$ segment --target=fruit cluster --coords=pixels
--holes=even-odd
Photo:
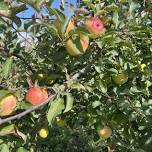
[[[64,33],[62,31],[62,22],[57,19],[58,20],[55,20],[54,24],[57,29],[58,35],[63,38],[64,36],[65,40],[65,47],[67,51],[71,56],[75,56],[75,57],[80,55],[86,52],[86,51],[89,46],[89,38],[95,39],[96,38],[97,38],[105,31],[103,21],[101,20],[97,17],[93,17],[87,20],[86,21],[84,25],[83,25],[88,32],[88,33],[83,32],[78,30],[78,26],[77,28],[71,20],[70,20],[68,24],[67,25],[66,29]],[[76,31],[78,32],[73,32]]]
[[[13,110],[14,112],[17,106],[18,101],[17,96],[13,93],[9,92],[11,91],[3,90],[0,94],[1,94],[0,99],[0,116],[7,116],[13,113]],[[25,97],[28,102],[35,106],[36,105],[43,103],[48,97],[48,93],[44,89],[37,86],[34,86],[30,88],[27,92]]]

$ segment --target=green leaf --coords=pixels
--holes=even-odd
[[[4,64],[2,68],[2,77],[6,79],[7,79],[10,73],[12,68],[13,60],[14,57],[12,56],[8,58]]]
[[[17,152],[29,152],[29,151],[22,147],[21,147],[17,149]]]
[[[97,80],[97,86],[99,90],[103,93],[106,93],[107,91],[107,86],[105,82],[101,80]]]
[[[113,14],[113,19],[112,19],[115,24],[116,30],[118,26],[120,22],[119,23],[119,18],[118,11],[115,11]]]
[[[70,93],[67,93],[66,96],[66,107],[64,111],[64,113],[70,111],[73,107],[73,103],[74,99]]]
[[[7,144],[1,144],[0,147],[0,152],[9,152],[9,148]]]
[[[47,119],[49,123],[49,125],[51,125],[53,120],[54,120],[56,116],[60,114],[65,107],[64,102],[65,101],[61,98],[57,98],[56,100],[52,101],[52,102],[48,111],[47,115]]]
[[[14,124],[12,124],[7,126],[6,126],[1,129],[0,130],[0,136],[4,136],[10,134],[12,134],[14,131],[15,130],[14,126],[15,128]]]
[[[51,23],[52,24],[44,22],[43,24],[49,29],[52,31],[55,31],[53,32],[57,33],[57,30],[55,26]]]
[[[139,4],[134,2],[134,1],[131,0],[129,10],[130,14],[132,15],[132,14],[139,6]]]
[[[95,101],[92,103],[92,107],[95,108],[101,105],[101,102],[99,101]]]
[[[132,152],[147,152],[145,150],[141,149],[136,149]]]
[[[51,15],[55,15],[58,20],[62,22],[63,20],[64,22],[65,16],[62,12],[58,10],[53,8],[47,7],[48,10]]]
[[[68,17],[64,19],[61,25],[61,32],[64,34],[65,33],[70,20],[70,18]]]
[[[8,90],[0,90],[0,99],[4,97],[5,96],[10,93]]]
[[[8,7],[4,1],[0,1],[0,10],[8,10]]]

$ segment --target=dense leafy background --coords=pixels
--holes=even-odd
[[[116,151],[139,152],[148,152],[152,151],[152,44],[152,4],[150,0],[145,1],[107,0],[82,1],[78,6],[85,9],[85,11],[76,12],[72,17],[78,24],[82,24],[85,20],[93,15],[97,15],[103,19],[105,23],[106,32],[99,38],[94,40],[90,40],[90,45],[86,53],[76,58],[69,56],[64,47],[64,40],[58,36],[52,22],[53,18],[60,16],[66,6],[73,12],[73,7],[67,3],[61,3],[61,12],[50,7],[53,0],[47,1],[43,0],[34,1],[36,0],[9,1],[5,2],[0,0],[0,86],[1,90],[7,89],[16,93],[19,99],[19,103],[14,114],[19,113],[27,109],[31,106],[26,102],[24,97],[28,87],[27,78],[33,79],[33,83],[37,78],[39,81],[39,85],[46,87],[50,93],[52,89],[59,93],[56,99],[43,107],[22,118],[22,119],[10,122],[16,126],[18,130],[25,135],[16,134],[18,136],[9,135],[0,137],[0,151],[5,152],[10,151],[19,152],[52,151],[75,152],[108,151],[108,147]],[[97,128],[105,124],[112,128],[113,133],[111,137],[106,140],[100,139],[97,133]],[[111,76],[124,70],[128,76],[128,82],[120,86],[114,83]],[[35,14],[32,19],[18,18],[17,14],[29,7],[33,7]],[[77,73],[91,62],[95,57],[96,61],[91,64],[91,68],[75,80],[69,78],[70,75]],[[37,135],[40,128],[46,128],[50,131],[48,137],[43,139]],[[61,91],[64,83],[68,81],[69,91]],[[60,119],[65,121],[63,126],[56,123],[56,118],[57,114]],[[42,8],[47,10],[48,14],[43,14]],[[147,65],[143,70],[141,64]],[[39,77],[39,74],[43,74],[43,78]],[[8,123],[0,127],[5,127]]]

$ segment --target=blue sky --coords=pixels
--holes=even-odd
[[[25,11],[20,13],[19,15],[18,13],[18,16],[23,17],[31,17],[34,13],[33,9],[29,7],[28,10]],[[52,5],[52,7],[57,8],[59,8],[59,4],[61,3],[61,0],[55,0]],[[76,6],[76,0],[66,0],[66,2],[68,2],[74,5],[75,8]],[[65,12],[69,17],[71,14],[69,10],[67,9],[66,8]]]

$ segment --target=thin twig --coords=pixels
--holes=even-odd
[[[13,25],[12,23],[11,26],[15,31],[17,33],[27,42],[31,45],[32,45],[30,41],[28,41],[28,39],[23,36]],[[0,19],[7,24],[11,25],[7,22],[7,21],[0,16]]]
[[[41,107],[42,106],[46,105],[47,103],[51,101],[55,98],[57,94],[53,94],[55,95],[51,95],[48,97],[49,98],[45,100],[45,101],[38,105],[34,106],[33,106],[25,111],[20,113],[13,116],[7,117],[9,118],[0,119],[0,125],[4,124],[13,120],[19,119],[28,114]]]

